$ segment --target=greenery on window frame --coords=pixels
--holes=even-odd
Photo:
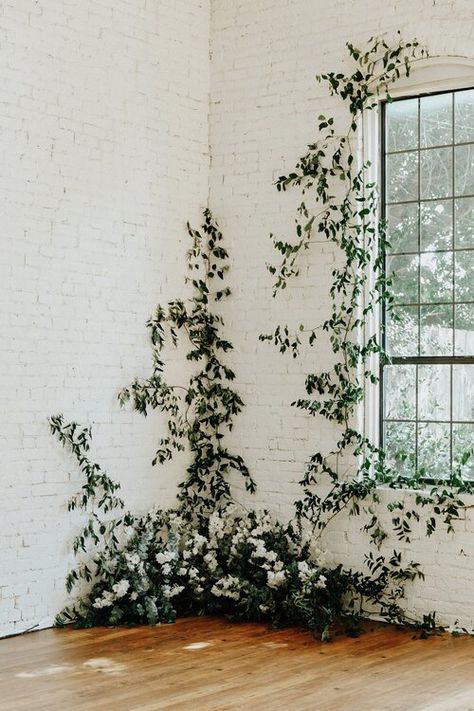
[[[379,218],[379,193],[370,175],[370,162],[358,165],[355,146],[362,128],[364,113],[376,109],[380,100],[391,101],[389,87],[403,75],[408,77],[413,63],[427,57],[427,52],[417,41],[405,42],[400,38],[396,46],[389,46],[384,38],[369,39],[368,49],[360,49],[348,42],[347,47],[356,69],[350,74],[330,72],[316,78],[327,83],[331,95],[340,98],[347,108],[348,128],[344,134],[335,133],[335,117],[319,116],[318,136],[289,174],[280,176],[276,182],[277,191],[300,190],[302,198],[297,210],[295,239],[286,242],[271,235],[280,262],[267,268],[274,277],[274,295],[290,286],[290,282],[299,275],[302,256],[317,238],[327,240],[338,248],[338,265],[332,271],[332,282],[329,292],[332,312],[321,324],[300,324],[298,329],[281,323],[270,333],[261,335],[260,340],[272,342],[282,352],[297,358],[302,347],[315,348],[320,330],[328,334],[335,363],[327,370],[307,374],[305,382],[306,395],[291,404],[311,416],[322,416],[339,430],[338,442],[330,451],[318,450],[310,457],[301,482],[302,496],[296,503],[296,518],[311,523],[316,535],[321,536],[333,518],[345,510],[351,515],[367,514],[363,528],[377,549],[392,534],[401,542],[410,543],[413,522],[421,522],[423,508],[426,535],[431,535],[441,521],[450,532],[464,507],[463,495],[474,491],[472,483],[463,480],[459,468],[448,477],[426,484],[424,470],[408,477],[387,466],[384,452],[353,424],[368,384],[376,385],[379,379],[371,364],[375,358],[386,364],[390,362],[381,345],[377,331],[364,340],[364,333],[381,303],[388,310],[392,308],[391,282],[383,272],[384,253],[389,245],[384,221]],[[380,486],[396,490],[413,490],[413,495],[381,504]],[[341,472],[340,461],[352,457],[354,462],[352,473]],[[379,566],[391,568],[392,556],[379,555]],[[382,524],[384,508],[389,510],[391,530]],[[402,556],[397,553],[397,565],[403,567]],[[370,564],[372,553],[365,557]]]

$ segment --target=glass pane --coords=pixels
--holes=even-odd
[[[427,478],[447,478],[450,473],[450,424],[422,423],[418,427],[418,469],[423,471],[423,475]]]
[[[453,252],[445,253],[425,253],[420,256],[420,286],[421,302],[430,303],[448,301],[452,301],[453,297]]]
[[[415,419],[416,415],[416,366],[412,365],[396,365],[392,366],[387,366],[384,370],[384,401],[385,417],[392,419]]]
[[[453,365],[453,420],[474,422],[474,365]]]
[[[418,369],[418,419],[438,421],[450,419],[450,365],[420,365]]]
[[[410,475],[414,473],[415,461],[416,443],[415,439],[416,427],[416,423],[394,422],[387,422],[385,425],[385,437],[384,435],[386,460],[387,464],[401,474]]]
[[[387,202],[398,202],[418,199],[418,152],[404,153],[387,155],[386,160],[386,196]]]
[[[454,99],[455,103],[455,142],[457,143],[474,141],[474,90],[456,92]]]
[[[420,339],[421,355],[429,355],[433,356],[446,355],[451,355],[453,352],[453,310],[451,305],[436,305],[432,306],[421,306],[421,332]]]
[[[452,127],[452,93],[423,97],[420,100],[420,144],[422,147],[446,145],[452,143],[453,138]]]
[[[409,355],[414,356],[418,355],[418,306],[394,306],[387,315],[386,322],[386,342],[385,346],[388,354],[392,356],[400,356]]]
[[[405,150],[417,147],[418,135],[418,99],[410,99],[386,104],[386,129],[387,151],[401,150]]]
[[[474,247],[474,198],[461,198],[455,200],[455,245],[459,248],[463,248]]]
[[[421,232],[421,251],[431,251],[443,249],[452,249],[452,243],[453,222],[452,205],[452,200],[444,200],[442,201],[432,201],[421,204],[420,230]]]
[[[474,144],[455,146],[455,191],[456,195],[474,195]]]
[[[474,304],[462,304],[455,306],[455,355],[474,355]]]
[[[460,475],[465,479],[474,479],[474,425],[466,424],[453,424],[453,464],[454,468],[459,468]]]
[[[391,244],[390,252],[394,253],[399,252],[418,252],[418,204],[414,203],[406,203],[387,206],[387,221],[388,223],[387,236]]]
[[[459,251],[455,253],[455,277],[456,281],[455,288],[455,293],[456,301],[469,301],[474,300],[474,251]]]
[[[419,259],[418,255],[409,256],[392,256],[387,259],[387,275],[392,281],[392,285],[390,289],[396,303],[418,303],[418,265]]]
[[[445,198],[452,195],[452,148],[425,149],[421,154],[421,170],[420,174],[421,190],[421,199],[427,199]]]

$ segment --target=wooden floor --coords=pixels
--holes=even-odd
[[[246,624],[233,625],[221,619],[193,618],[157,628],[141,627],[128,629],[48,630],[0,641],[0,710],[5,711],[35,711],[39,709],[74,711],[120,711],[166,709],[201,711],[235,709],[255,710],[394,711],[474,711],[474,638],[454,638],[448,635],[421,640],[412,638],[413,634],[379,626],[368,631],[358,638],[339,637],[330,644],[316,643],[308,633],[297,630],[270,631],[264,625]]]

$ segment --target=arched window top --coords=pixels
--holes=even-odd
[[[423,58],[413,65],[409,78],[403,76],[389,92],[394,97],[416,95],[425,93],[454,90],[472,87],[474,86],[474,58],[459,56],[445,56],[441,57],[431,57]]]

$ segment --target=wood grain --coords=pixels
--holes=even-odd
[[[274,711],[280,709],[346,711],[474,711],[474,639],[466,637],[454,638],[447,634],[425,640],[413,639],[412,633],[376,624],[358,638],[338,637],[328,645],[315,641],[309,633],[295,629],[274,631],[258,624],[233,624],[216,618],[190,618],[180,620],[173,626],[80,630],[47,630],[0,641],[0,707],[1,711],[47,710],[86,711],[151,711],[157,709],[210,711],[243,710]]]

